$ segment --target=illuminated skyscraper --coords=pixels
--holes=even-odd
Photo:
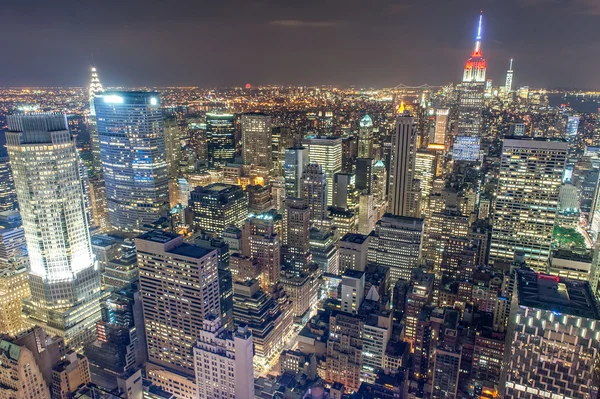
[[[220,235],[228,226],[233,225],[239,228],[243,225],[248,213],[248,196],[241,186],[216,183],[203,187],[196,187],[190,194],[190,199],[189,203],[190,207],[194,213],[194,227],[199,230]]]
[[[506,342],[505,358],[501,376],[500,397],[509,399],[518,398],[527,399],[550,398],[584,398],[595,397],[598,391],[597,366],[600,356],[600,307],[587,281],[573,280],[534,272],[530,270],[517,270],[515,278],[515,291],[512,297],[511,309]]]
[[[298,198],[302,196],[302,177],[305,165],[308,164],[308,149],[304,147],[293,147],[285,150],[284,161],[284,174],[286,195],[292,197]]]
[[[78,155],[75,140],[68,128],[65,116],[61,114],[8,115],[7,147],[13,170],[30,262],[30,279],[31,297],[25,302],[24,311],[32,323],[42,326],[46,331],[64,336],[66,341],[74,348],[79,349],[84,342],[93,339],[95,322],[100,318],[100,278],[92,255],[88,223],[86,218]]]
[[[558,208],[559,195],[568,149],[568,143],[561,141],[551,141],[542,139],[516,138],[504,139],[496,197],[490,253],[490,260],[511,263],[514,257],[515,251],[521,251],[525,254],[526,262],[529,266],[538,270],[545,270],[548,264],[553,237],[553,231]]]
[[[445,140],[448,127],[449,113],[450,109],[437,109],[435,112],[435,122],[434,137],[430,139],[430,144],[438,144],[442,145],[445,144]]]
[[[507,72],[506,78],[505,89],[507,93],[508,93],[512,92],[513,72],[513,59],[511,59],[509,68]]]
[[[388,212],[400,216],[416,216],[410,205],[413,186],[414,172],[416,153],[416,140],[417,136],[416,127],[413,117],[406,111],[397,117],[395,131],[392,135],[389,181],[389,197]]]
[[[264,168],[269,172],[272,168],[272,136],[271,117],[262,113],[246,113],[241,116],[242,150],[243,160],[245,164],[251,165]]]
[[[159,94],[152,92],[139,92],[113,91],[96,97],[94,101],[104,176],[109,220],[113,228],[124,231],[142,231],[145,224],[154,222],[167,213],[169,207],[168,178],[163,123]]]
[[[368,261],[374,263],[386,266],[390,268],[390,279],[389,283],[392,287],[399,279],[410,280],[412,270],[418,266],[421,256],[424,221],[422,219],[386,214],[382,219],[377,222],[375,228],[369,235],[370,239],[368,254]]]
[[[10,164],[8,157],[0,157],[0,211],[15,210],[18,206],[14,182],[14,181]]]
[[[318,226],[321,226],[327,217],[327,184],[325,176],[320,165],[316,164],[307,164],[302,177],[302,197],[306,202],[310,209],[310,214],[311,224]]]
[[[285,202],[283,218],[283,246],[282,251],[284,261],[289,270],[293,271],[297,274],[304,272],[311,260],[310,245],[310,209],[304,199],[288,197]]]
[[[459,95],[458,136],[480,136],[482,125],[482,112],[484,104],[484,94],[486,82],[486,62],[481,53],[481,41],[482,15],[480,15],[477,33],[475,48],[467,62],[465,67]]]
[[[96,122],[96,116],[94,103],[96,96],[100,95],[104,90],[102,85],[99,80],[96,68],[93,66],[91,69],[91,79],[89,89],[89,96],[90,108],[89,113],[87,116],[88,126],[92,155],[92,174],[95,175],[102,172],[102,165],[98,133]]]
[[[338,137],[320,136],[311,136],[306,139],[303,144],[308,148],[310,163],[316,163],[320,165],[326,176],[327,184],[327,205],[331,207],[333,198],[334,175],[342,171],[342,139]]]
[[[208,165],[211,167],[224,165],[228,162],[233,162],[235,158],[236,147],[235,142],[235,117],[231,114],[222,114],[206,113],[206,131],[207,149]]]
[[[196,380],[198,387],[199,399],[227,398],[254,399],[253,341],[252,335],[247,326],[240,326],[234,333],[223,327],[220,318],[210,315],[204,320],[204,324],[197,343],[193,348],[194,354]]]
[[[360,122],[359,134],[358,145],[358,158],[373,158],[373,126],[372,119],[366,114]]]
[[[165,151],[168,174],[170,179],[177,179],[179,172],[179,164],[182,156],[181,147],[181,130],[177,120],[174,116],[164,119],[165,147]]]
[[[211,314],[218,315],[220,312],[217,250],[209,250],[185,243],[180,235],[158,231],[152,231],[135,238],[140,278],[140,288],[144,313],[149,360],[154,364],[172,369],[190,377],[194,376],[194,366],[192,348],[202,331],[204,318]]]

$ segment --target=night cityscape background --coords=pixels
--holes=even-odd
[[[4,62],[0,66],[0,399],[388,399],[598,398],[600,383],[600,99],[598,22],[600,5],[596,0],[386,0],[166,2],[81,2],[58,0],[14,3],[3,7]]]

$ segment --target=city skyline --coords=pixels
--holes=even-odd
[[[186,86],[219,87],[272,84],[277,85],[315,85],[330,84],[342,86],[391,87],[401,83],[412,85],[427,83],[439,85],[460,81],[460,67],[476,33],[475,19],[480,10],[484,11],[483,46],[489,64],[488,76],[497,82],[503,81],[509,60],[514,58],[514,84],[536,87],[600,88],[593,66],[597,64],[599,42],[594,38],[593,28],[600,17],[599,5],[589,0],[532,0],[486,1],[460,0],[449,2],[430,0],[425,2],[381,0],[369,8],[359,1],[318,3],[314,1],[281,5],[271,1],[264,1],[250,6],[238,0],[202,5],[181,2],[177,8],[152,3],[141,6],[135,0],[119,6],[123,12],[116,13],[108,4],[92,4],[84,10],[75,2],[64,0],[50,9],[42,3],[32,12],[28,5],[15,4],[3,9],[8,21],[26,20],[19,40],[6,45],[5,51],[14,55],[17,61],[2,66],[0,86],[81,86],[87,81],[85,67],[94,62],[101,70],[101,79],[108,86]],[[55,61],[41,68],[30,60],[28,54],[50,55],[50,47]],[[45,14],[58,18],[52,26],[42,22]],[[407,59],[401,49],[411,44],[413,56]],[[586,54],[587,63],[572,63],[581,54]],[[11,23],[6,23],[0,31],[14,32]],[[143,43],[153,41],[152,53]],[[264,63],[266,59],[278,60],[272,63]]]

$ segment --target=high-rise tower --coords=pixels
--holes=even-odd
[[[145,224],[154,222],[167,213],[169,205],[168,179],[163,122],[159,94],[152,92],[141,92],[113,91],[95,97],[94,101],[104,176],[109,220],[113,228],[125,231],[142,231]]]
[[[511,59],[509,68],[507,72],[506,78],[505,89],[507,93],[510,93],[512,91],[513,73],[513,59]]]
[[[481,51],[481,45],[482,15],[480,15],[474,51],[471,54],[465,65],[459,98],[458,136],[480,136],[482,124],[482,111],[484,104],[484,94],[486,82],[486,63]]]
[[[400,216],[416,216],[414,210],[410,207],[413,183],[416,152],[416,126],[414,120],[409,111],[406,111],[397,117],[395,131],[392,135],[392,147],[390,164],[389,183],[389,197],[388,212]]]
[[[358,144],[358,158],[373,158],[373,124],[372,120],[369,115],[365,115],[361,120],[359,124],[360,124]]]
[[[265,168],[266,171],[270,171],[273,165],[272,160],[272,138],[271,117],[262,113],[244,113],[241,118],[242,144],[242,152],[244,163],[256,167]]]
[[[81,181],[80,162],[75,140],[68,128],[66,117],[62,114],[30,114],[8,116],[7,148],[13,169],[15,185],[23,222],[30,262],[30,279],[31,297],[24,304],[24,313],[30,318],[32,323],[43,326],[49,333],[62,335],[71,346],[77,349],[88,340],[92,339],[96,321],[100,319],[100,281],[98,271],[93,260]]]
[[[89,96],[90,108],[88,116],[87,114],[88,125],[88,129],[90,136],[90,140],[92,155],[92,170],[93,174],[99,174],[102,170],[102,164],[101,160],[98,133],[96,122],[96,116],[94,102],[95,97],[101,94],[104,90],[102,85],[99,80],[97,69],[92,65],[91,72],[91,79],[89,89]]]

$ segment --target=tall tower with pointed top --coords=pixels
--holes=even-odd
[[[513,73],[513,59],[511,59],[509,68],[507,72],[506,79],[505,87],[506,93],[510,93],[512,91]]]
[[[94,101],[95,97],[104,91],[102,84],[100,82],[96,68],[92,65],[91,72],[91,79],[89,89],[89,98],[90,108],[88,116],[88,128],[90,136],[92,155],[92,169],[93,175],[99,175],[102,171],[102,165],[101,161],[97,127],[96,122],[96,117]]]
[[[476,38],[475,47],[465,65],[459,98],[458,136],[480,136],[482,125],[482,112],[484,104],[484,96],[486,81],[486,62],[481,52],[482,30],[482,15],[480,15]]]

